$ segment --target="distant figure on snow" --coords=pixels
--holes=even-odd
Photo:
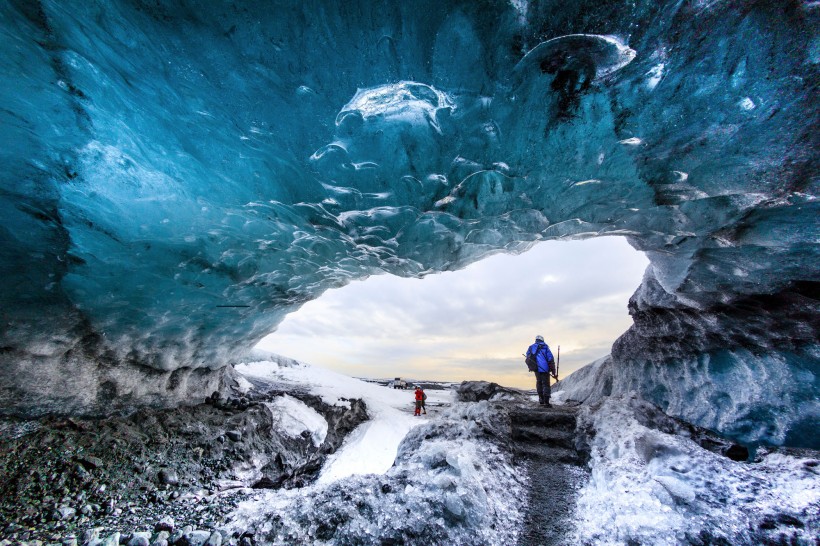
[[[424,414],[427,414],[426,409],[425,403],[427,396],[426,394],[420,386],[416,386],[415,395],[415,409],[414,416],[419,416],[422,409]]]
[[[549,407],[551,406],[550,401],[551,392],[550,383],[550,374],[557,379],[557,374],[553,355],[544,340],[543,336],[537,335],[535,339],[535,343],[530,346],[525,355],[529,361],[531,356],[535,356],[535,369],[532,369],[536,376],[536,388],[539,398],[539,404]]]

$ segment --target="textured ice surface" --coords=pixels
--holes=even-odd
[[[595,429],[591,459],[592,477],[582,490],[578,505],[578,524],[574,540],[579,544],[624,545],[637,543],[658,545],[697,544],[814,544],[820,530],[820,482],[816,452],[809,455],[761,452],[754,463],[737,462],[703,449],[689,438],[662,431],[659,424],[668,419],[654,407],[633,396],[609,397],[602,405],[583,411],[580,426]]]
[[[600,359],[566,377],[555,388],[555,399],[595,403],[613,394],[637,392],[659,404],[670,414],[750,443],[768,443],[810,447],[816,447],[816,429],[820,419],[820,407],[817,397],[816,361],[809,358],[787,362],[782,355],[761,355],[747,349],[734,349],[700,355],[696,357],[666,357],[656,361],[646,356],[637,356],[625,366],[610,356]]]
[[[559,403],[563,403],[569,400],[592,403],[597,402],[612,394],[612,388],[613,364],[611,356],[607,355],[574,372],[553,386],[551,399]]]
[[[751,440],[817,446],[818,343],[818,169],[817,34],[819,11],[811,2],[737,4],[699,1],[575,2],[423,1],[385,5],[367,0],[260,3],[223,1],[123,2],[16,0],[0,5],[0,269],[2,306],[0,400],[5,413],[108,411],[135,403],[163,404],[194,400],[219,386],[219,369],[268,333],[289,313],[326,290],[375,273],[417,276],[458,268],[494,252],[522,252],[540,240],[621,234],[652,260],[644,281],[630,303],[636,325],[613,347],[614,389],[635,389],[664,407]],[[689,403],[689,385],[713,384],[697,403]]]

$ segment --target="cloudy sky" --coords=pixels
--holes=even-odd
[[[328,292],[286,318],[277,331],[259,343],[260,348],[357,377],[383,378],[388,377],[452,381],[483,379],[509,386],[532,388],[535,380],[526,370],[522,354],[540,333],[555,353],[560,344],[560,377],[610,352],[611,343],[632,324],[627,311],[627,301],[637,287],[649,261],[620,237],[606,237],[583,241],[541,243],[520,256],[496,255],[461,270],[429,276],[422,280],[380,275]]]

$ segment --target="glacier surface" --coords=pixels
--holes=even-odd
[[[496,252],[521,253],[539,241],[623,234],[652,261],[629,305],[635,324],[613,347],[610,393],[636,391],[668,411],[751,442],[818,447],[818,390],[818,82],[820,10],[813,2],[680,2],[438,1],[386,4],[370,1],[241,2],[145,1],[13,0],[0,5],[0,140],[0,309],[0,404],[4,413],[109,412],[135,404],[171,404],[189,401],[220,387],[228,364],[277,326],[285,315],[330,288],[379,273],[418,277],[457,268]]]

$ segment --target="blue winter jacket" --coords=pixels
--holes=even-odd
[[[527,351],[527,356],[535,353],[538,367],[538,372],[549,372],[550,370],[548,363],[554,361],[554,357],[549,348],[545,343],[536,342],[529,347]]]

